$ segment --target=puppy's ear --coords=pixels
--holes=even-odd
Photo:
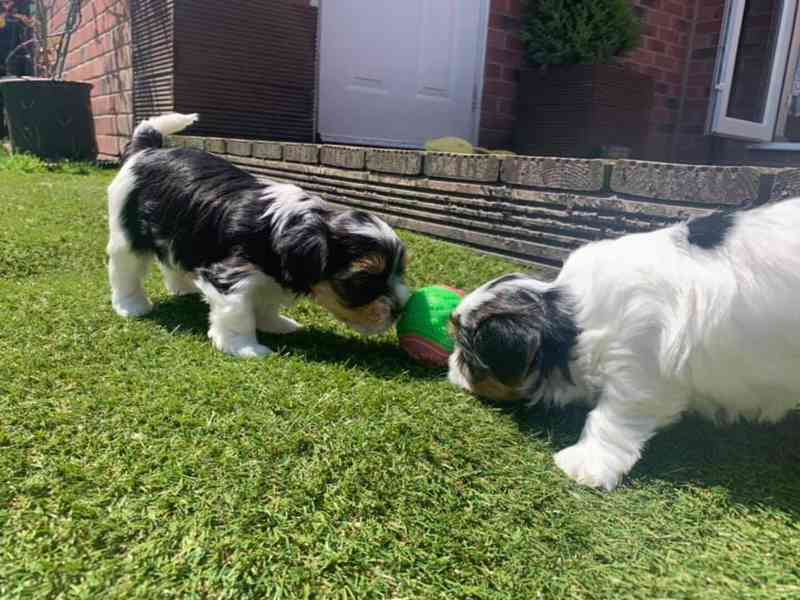
[[[275,245],[275,250],[279,255],[283,277],[297,289],[306,293],[310,291],[311,287],[321,279],[325,271],[328,257],[328,229],[323,219],[318,215],[311,213],[295,215],[285,226],[280,237]]]
[[[473,342],[473,350],[498,381],[507,385],[518,384],[530,371],[536,359],[541,343],[540,331],[526,322],[523,318],[512,315],[500,315],[484,319],[477,328]]]

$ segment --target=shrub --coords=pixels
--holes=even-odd
[[[614,62],[614,58],[637,47],[639,43],[641,28],[640,22],[634,14],[629,0],[528,0],[522,35],[527,48],[527,57],[530,63],[537,65],[578,64],[598,64]]]

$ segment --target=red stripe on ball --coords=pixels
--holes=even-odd
[[[442,367],[447,366],[449,354],[445,349],[425,338],[415,335],[403,335],[399,340],[401,348],[413,359],[433,366]]]

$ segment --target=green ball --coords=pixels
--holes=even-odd
[[[400,345],[412,359],[433,366],[445,366],[454,348],[454,342],[448,332],[450,316],[460,303],[464,295],[463,291],[443,286],[431,286],[416,291],[410,298],[396,327]]]

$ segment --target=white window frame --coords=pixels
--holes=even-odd
[[[768,142],[773,140],[775,130],[781,104],[797,9],[798,0],[783,0],[783,12],[781,18],[767,93],[763,120],[759,122],[748,121],[727,116],[730,100],[731,86],[737,57],[746,0],[727,0],[724,24],[715,72],[707,132],[711,134],[745,140]]]

